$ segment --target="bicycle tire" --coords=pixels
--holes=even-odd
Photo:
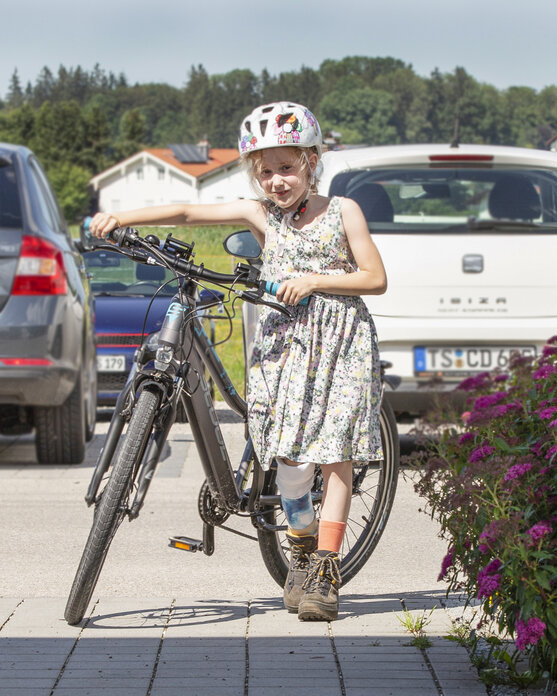
[[[400,447],[395,415],[390,404],[384,399],[381,407],[380,418],[381,436],[384,456],[383,460],[353,467],[353,494],[346,532],[341,550],[341,576],[344,585],[350,581],[363,567],[376,547],[383,532],[392,508],[397,485],[400,456]],[[282,587],[285,583],[288,570],[288,545],[283,533],[258,529],[257,533],[261,554],[266,567],[273,579]],[[284,513],[279,509],[266,514],[265,519],[273,525],[286,524]],[[275,471],[271,470],[267,473],[263,493],[276,494]],[[313,489],[314,493],[321,487],[320,474],[317,472]]]
[[[108,480],[96,507],[92,526],[69,595],[64,614],[67,624],[76,625],[82,620],[93,593],[113,538],[126,513],[126,499],[130,492],[152,430],[155,417],[160,401],[159,389],[146,387],[141,393],[136,403],[122,444],[117,451],[113,467]]]

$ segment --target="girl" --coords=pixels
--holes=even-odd
[[[93,234],[102,238],[117,226],[230,224],[248,226],[263,247],[262,277],[280,282],[276,299],[292,306],[293,320],[267,307],[260,315],[250,367],[248,397],[249,428],[262,468],[267,469],[277,462],[277,483],[289,525],[287,537],[291,547],[290,567],[284,590],[284,606],[303,620],[330,620],[338,618],[339,554],[346,527],[352,491],[352,464],[382,458],[379,427],[379,359],[374,325],[360,294],[382,294],[387,289],[384,266],[359,206],[350,199],[317,195],[316,182],[322,149],[321,131],[313,113],[297,103],[279,102],[258,107],[241,124],[239,149],[261,198],[213,205],[169,205],[117,213],[97,213],[90,224]],[[320,465],[324,484],[320,521],[315,518],[311,495],[316,463]],[[299,305],[301,299],[310,296],[309,305]]]

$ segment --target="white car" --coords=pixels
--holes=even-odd
[[[451,389],[466,376],[498,367],[504,369],[513,350],[535,355],[557,330],[557,154],[546,151],[495,146],[401,145],[357,148],[327,152],[324,156],[320,193],[353,197],[361,206],[387,269],[389,285],[386,295],[364,297],[376,322],[382,358],[393,363],[392,373],[402,377],[401,387],[387,394],[398,417],[419,415],[430,404],[432,391]]]

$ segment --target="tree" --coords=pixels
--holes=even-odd
[[[47,168],[47,174],[58,199],[66,220],[70,222],[75,222],[83,218],[88,213],[90,202],[90,194],[88,188],[90,176],[90,171],[69,162],[59,162]]]
[[[88,169],[96,173],[106,168],[110,163],[109,155],[110,141],[110,131],[108,122],[104,112],[98,105],[93,105],[84,113],[85,133],[85,138],[86,144],[80,155],[80,163]]]
[[[502,97],[501,130],[504,144],[514,145],[527,147],[536,145],[538,141],[538,127],[541,122],[536,103],[536,91],[527,87],[511,87],[503,92]]]
[[[9,85],[6,101],[9,108],[18,108],[22,106],[24,102],[24,95],[21,86],[17,69],[17,67],[12,74]]]
[[[145,118],[139,108],[135,108],[125,112],[120,121],[120,138],[116,145],[116,154],[118,159],[124,159],[134,154],[142,149],[145,136],[145,131],[146,123]]]
[[[37,112],[32,144],[32,148],[43,162],[47,168],[52,164],[63,161],[78,164],[80,160],[80,153],[86,147],[85,130],[85,122],[79,105],[74,101],[52,104],[47,100]]]
[[[350,142],[365,143],[371,145],[379,145],[397,142],[397,132],[393,124],[394,116],[394,99],[384,91],[365,88],[354,89],[347,93],[333,92],[322,99],[320,106],[324,129],[332,129],[340,131],[343,135],[343,142],[347,142],[344,130],[351,133]],[[357,140],[353,140],[356,134]]]

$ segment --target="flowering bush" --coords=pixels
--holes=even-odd
[[[516,649],[529,656],[532,673],[548,672],[554,681],[557,676],[557,336],[551,339],[536,360],[514,354],[510,361],[508,372],[481,373],[462,382],[458,387],[466,396],[466,412],[457,414],[452,407],[437,410],[426,419],[424,447],[413,455],[421,467],[416,489],[427,501],[428,511],[441,523],[441,536],[449,541],[449,549],[442,565],[440,578],[448,581],[450,590],[464,591],[469,599],[480,599],[486,619],[495,621],[501,633],[514,637]]]

